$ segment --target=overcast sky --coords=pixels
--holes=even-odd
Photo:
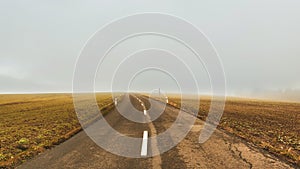
[[[1,0],[0,5],[0,93],[31,92],[60,92],[72,90],[72,79],[75,63],[80,51],[90,36],[107,23],[118,18],[141,12],[158,12],[170,14],[181,17],[192,23],[205,33],[214,45],[223,63],[227,81],[227,95],[244,95],[259,91],[280,91],[288,89],[293,90],[300,90],[300,46],[300,0],[257,0],[241,1],[237,0],[217,1],[212,0],[208,1],[176,1],[172,0],[158,1],[114,1],[110,0],[94,1],[51,1],[29,0],[25,1]],[[137,77],[131,87],[137,90],[150,90],[157,87],[166,88],[172,80],[156,72],[148,72],[141,76]],[[98,90],[109,90],[105,86],[106,81],[100,80]],[[147,37],[127,43],[132,45],[147,41]],[[155,83],[143,83],[147,79]],[[206,88],[200,86],[200,90],[205,92]],[[110,63],[108,59],[105,65],[109,67]],[[103,68],[102,73],[110,70]]]

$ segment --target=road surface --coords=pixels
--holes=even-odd
[[[139,168],[176,168],[180,169],[189,168],[253,168],[292,168],[292,167],[263,151],[248,145],[238,138],[227,134],[221,131],[217,130],[208,141],[203,144],[198,144],[198,138],[204,123],[203,121],[197,119],[191,130],[185,138],[176,146],[170,150],[154,157],[134,158],[127,158],[113,154],[101,148],[91,140],[84,131],[79,133],[60,145],[43,153],[19,166],[20,169],[26,168],[30,169],[41,168],[45,169],[62,168],[80,168],[84,169],[89,168]],[[139,123],[133,122],[122,116],[117,109],[113,110],[104,117],[111,126],[119,132],[127,136],[141,138],[143,137],[144,131],[148,132],[149,137],[154,136],[167,130],[174,122],[177,117],[179,110],[171,106],[167,105],[164,112],[155,120],[149,123]],[[153,113],[143,111],[151,106],[155,111],[155,108],[165,106],[162,102],[154,100],[150,106],[148,99],[144,96],[138,95],[130,95],[130,101],[139,112],[141,114],[136,115],[127,102],[122,104],[129,107],[126,115],[137,116],[147,115],[150,119]],[[141,153],[142,145],[142,140],[139,144],[131,145],[125,145],[116,138],[108,138],[111,147],[116,149],[121,148],[128,147],[127,151],[134,151],[131,153]],[[156,151],[160,151],[161,147],[155,140],[151,143],[147,142],[147,156]],[[166,139],[166,143],[160,139],[160,143],[170,144],[170,140]],[[102,137],[105,138],[105,131],[98,130],[103,133]],[[118,104],[122,103],[123,99],[121,99]],[[137,146],[131,149],[130,146]],[[191,115],[185,112],[189,117]]]

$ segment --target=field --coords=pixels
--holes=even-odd
[[[240,137],[248,142],[248,143],[266,150],[275,155],[296,165],[300,165],[300,103],[278,102],[249,99],[227,98],[224,113],[221,120],[219,128]],[[211,100],[209,97],[200,97],[200,103],[198,118],[205,120],[207,116]],[[185,105],[181,105],[191,112],[198,112],[194,107],[199,102],[191,100]],[[180,99],[174,95],[169,98],[170,103],[180,108]]]
[[[78,121],[74,108],[71,94],[38,94],[34,95],[0,95],[0,168],[6,168],[13,167],[54,146],[64,141],[81,130],[81,126]],[[220,123],[219,128],[240,137],[249,143],[268,151],[273,154],[296,165],[300,165],[300,103],[278,102],[249,99],[231,98],[227,98],[226,103],[225,110]],[[200,103],[191,99],[183,107],[191,112],[199,112],[198,117],[204,121],[207,116],[211,101],[209,97],[201,97],[199,110],[195,109],[195,105]],[[102,113],[107,113],[114,107],[110,94],[106,93],[96,94],[98,107],[103,110]],[[87,113],[80,114],[85,124],[89,124],[98,117],[96,112],[92,111],[88,104],[82,104],[83,108]],[[176,96],[170,96],[169,99],[170,104],[180,107],[180,99]],[[82,103],[89,102],[90,97],[83,95],[80,101]]]
[[[64,141],[81,130],[81,126],[78,121],[74,108],[71,94],[36,94],[34,95],[0,95],[0,168],[8,168],[19,164],[31,158],[35,155]],[[98,105],[100,109],[103,109],[102,113],[108,112],[113,106],[111,96],[112,94],[104,93],[96,95]],[[88,123],[95,119],[95,115],[90,115],[83,118]],[[82,99],[83,102],[88,100],[86,99]]]

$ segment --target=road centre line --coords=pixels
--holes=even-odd
[[[144,131],[143,134],[142,144],[141,151],[141,155],[142,157],[146,157],[147,155],[148,140],[148,131]]]

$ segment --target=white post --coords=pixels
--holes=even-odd
[[[117,99],[116,97],[114,102],[115,104],[115,106],[117,106],[117,102],[118,104]]]

